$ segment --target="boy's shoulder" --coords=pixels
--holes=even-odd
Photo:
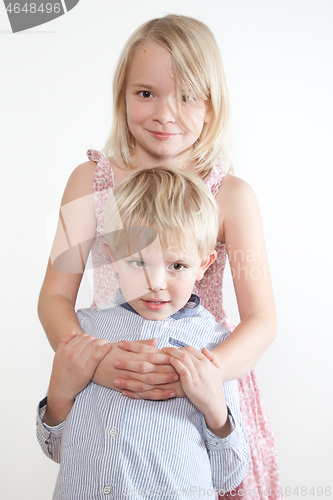
[[[113,301],[107,304],[99,304],[98,307],[94,307],[84,308],[77,310],[77,317],[81,326],[88,323],[95,324],[101,324],[105,323],[106,326],[111,321],[128,321],[136,323],[140,323],[143,319],[139,315],[130,313],[128,310],[117,303]]]
[[[115,302],[116,301],[112,301],[108,303],[102,303],[97,306],[93,306],[88,308],[84,308],[77,310],[77,315],[79,319],[86,317],[96,318],[106,316],[110,317],[115,316],[123,316],[128,314],[128,310],[121,305]],[[142,316],[134,315],[140,318]]]
[[[196,309],[195,313],[187,317],[172,322],[171,326],[172,332],[172,337],[177,337],[178,332],[180,334],[183,342],[186,342],[182,345],[190,345],[201,350],[202,347],[207,347],[208,349],[212,349],[216,347],[226,339],[230,333],[229,330],[217,322],[211,313],[200,304]]]
[[[215,327],[213,328],[219,328],[223,330],[228,331],[228,330],[219,323],[216,320],[212,313],[208,311],[205,307],[200,304],[200,305],[197,309],[196,313],[193,316],[194,319],[197,318],[208,323],[209,323]]]

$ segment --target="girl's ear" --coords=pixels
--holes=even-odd
[[[208,123],[211,119],[212,115],[212,107],[211,100],[207,100],[209,101],[205,101],[206,110],[205,112],[204,123]]]
[[[210,252],[206,259],[205,260],[201,262],[200,268],[197,275],[196,280],[196,281],[200,281],[203,277],[206,271],[213,263],[216,259],[216,252],[215,250],[211,252]]]
[[[112,261],[113,267],[116,273],[118,273],[118,267],[116,261],[115,261],[110,249],[110,248],[107,242],[105,240],[103,243],[103,249],[106,254],[110,257]]]

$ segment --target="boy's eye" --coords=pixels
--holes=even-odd
[[[139,95],[145,98],[150,98],[152,95],[152,93],[148,91],[141,91],[140,90]]]
[[[145,262],[141,261],[130,261],[130,265],[135,268],[144,268],[146,266]]]
[[[182,264],[178,263],[173,263],[175,264],[170,265],[170,269],[174,271],[180,271],[186,267]]]

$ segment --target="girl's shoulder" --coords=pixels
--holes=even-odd
[[[229,200],[230,202],[234,200],[237,201],[244,198],[255,197],[254,191],[248,183],[242,179],[230,172],[227,172],[223,177],[223,179],[219,187],[217,194],[217,199],[224,199],[225,201]]]
[[[224,243],[225,233],[227,226],[234,229],[244,225],[252,225],[254,222],[259,224],[260,220],[260,212],[256,196],[253,189],[247,182],[231,173],[227,173],[224,177],[220,185],[216,198],[220,211],[220,219],[221,229],[219,237]]]
[[[88,161],[81,164],[74,169],[69,178],[65,189],[62,201],[62,205],[79,198],[89,195],[93,193],[93,188],[94,178],[96,163],[92,161]]]

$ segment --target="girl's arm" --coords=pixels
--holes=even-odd
[[[70,177],[64,192],[61,204],[61,211],[50,259],[40,294],[38,306],[38,314],[51,346],[56,351],[60,342],[73,330],[78,334],[82,332],[75,310],[75,304],[84,269],[95,234],[96,222],[93,198],[93,181],[96,164],[91,161],[83,164],[76,168]],[[139,387],[145,390],[145,382],[150,383],[151,374],[146,372],[147,363],[151,362],[151,354],[158,350],[153,349],[154,342],[149,344],[149,353],[142,352],[135,354],[119,349],[115,343],[111,351],[97,368],[93,380],[101,385],[120,391],[113,383],[114,378],[118,376],[136,378],[136,382],[140,381]],[[151,365],[153,370],[156,374],[156,383],[164,384],[173,381],[175,376],[175,371],[169,364],[163,365],[168,355],[160,353],[157,360],[158,366]],[[119,370],[113,365],[116,358],[136,361],[138,373],[132,372],[128,374],[126,370]],[[169,390],[163,393],[168,397],[175,391]],[[156,391],[151,395],[156,399]],[[69,245],[72,249],[68,250]]]
[[[271,281],[264,240],[262,221],[257,201],[254,192],[247,183],[228,173],[223,180],[216,198],[220,208],[220,226],[219,241],[226,243],[235,290],[241,322],[224,343],[213,350],[219,359],[224,381],[240,378],[251,370],[274,339],[276,334],[276,316]],[[178,396],[183,396],[179,382],[165,386],[156,387],[155,374],[151,373],[151,389],[156,389],[156,398],[165,399],[164,388],[174,388]],[[130,391],[140,391],[138,384],[134,380],[120,378],[119,382],[124,394],[135,397]],[[132,370],[134,366],[131,361],[120,360],[120,369]],[[133,352],[147,348],[125,342],[125,348]],[[151,398],[153,391],[145,394],[136,392],[140,397]],[[144,390],[149,390],[145,384]]]
[[[95,232],[95,217],[92,198],[93,188],[93,179],[95,166],[95,162],[86,162],[75,169],[69,179],[61,203],[62,207],[54,242],[51,252],[51,257],[48,264],[38,303],[38,315],[52,348],[56,350],[60,341],[73,330],[77,333],[82,333],[74,308],[78,291],[82,278],[83,271],[91,246]],[[53,266],[55,258],[62,255],[57,262],[57,271]],[[69,246],[68,241],[73,247],[72,252],[64,253]],[[82,242],[79,247],[75,246],[75,242]],[[72,270],[79,271],[73,274]]]
[[[257,201],[254,192],[247,183],[228,173],[223,180],[216,198],[219,204],[221,213],[220,240],[226,244],[241,321],[225,342],[214,350],[220,361],[225,381],[242,377],[251,370],[274,339],[276,334],[276,315],[271,281],[264,240],[262,221]]]

